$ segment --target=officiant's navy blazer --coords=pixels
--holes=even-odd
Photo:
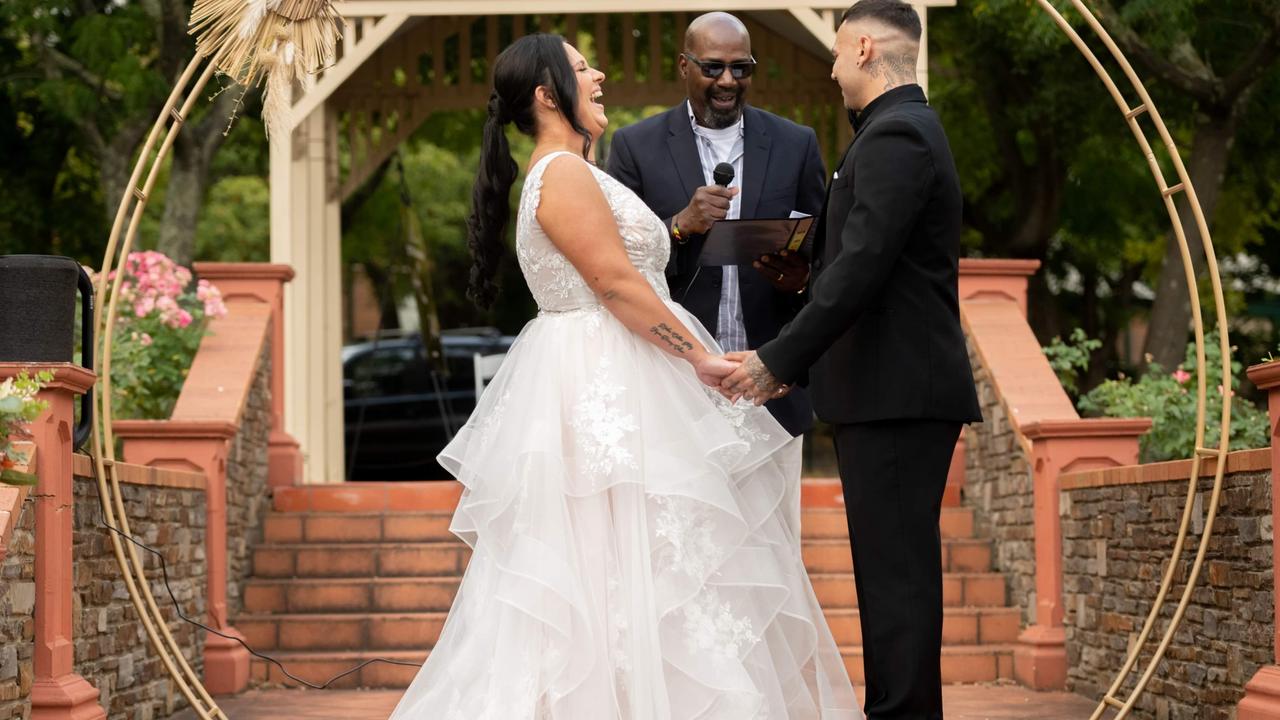
[[[740,213],[742,219],[787,217],[794,210],[818,216],[824,200],[825,172],[814,130],[748,105],[744,109],[744,148]],[[670,227],[670,218],[686,207],[697,188],[706,184],[686,104],[682,102],[674,108],[621,129],[613,135],[606,166],[609,173],[633,191]],[[698,268],[697,262],[705,236],[695,235],[682,244],[674,243],[667,273],[673,298],[687,308],[714,336],[717,332],[723,271],[715,267]],[[743,315],[749,346],[754,349],[773,339],[803,306],[804,297],[779,291],[749,264],[738,269]],[[814,414],[805,390],[797,387],[788,397],[766,404],[776,419],[795,436],[811,428]]]

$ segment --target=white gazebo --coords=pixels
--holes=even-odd
[[[340,356],[342,337],[340,205],[432,112],[484,107],[488,98],[488,73],[498,52],[515,37],[539,30],[555,30],[573,39],[591,36],[596,65],[608,72],[610,104],[618,106],[670,105],[682,98],[683,90],[671,68],[688,19],[706,11],[731,9],[707,0],[347,0],[335,4],[348,21],[337,61],[325,71],[310,90],[294,97],[291,135],[272,142],[270,169],[272,262],[290,263],[298,274],[287,290],[285,306],[285,428],[300,442],[304,458],[303,483],[337,483],[344,477],[343,395]],[[751,101],[814,127],[828,152],[846,143],[850,132],[829,75],[836,20],[852,0],[808,0],[802,7],[775,0],[739,0],[730,8],[747,23],[761,68],[753,83]],[[924,21],[929,7],[954,6],[957,0],[913,0]],[[928,83],[927,44],[918,69],[922,86]]]

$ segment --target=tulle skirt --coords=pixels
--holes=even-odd
[[[451,529],[473,548],[473,555],[439,641],[392,716],[394,720],[665,720],[838,719],[861,718],[846,670],[802,565],[798,511],[799,453],[785,451],[794,441],[763,408],[731,404],[699,383],[690,365],[657,349],[600,308],[539,315],[521,334],[469,421],[438,459],[465,487]],[[678,305],[670,305],[709,348],[715,345],[698,322]]]

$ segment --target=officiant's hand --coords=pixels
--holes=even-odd
[[[783,397],[790,392],[790,387],[783,384],[774,377],[772,373],[759,358],[755,351],[730,353],[725,356],[727,360],[741,363],[741,365],[721,382],[721,391],[734,402],[740,397],[744,397],[759,406],[770,400]]]
[[[674,219],[682,235],[707,233],[715,222],[726,218],[733,198],[741,191],[738,187],[728,188],[717,185],[709,185],[697,188],[686,208],[678,213]]]
[[[809,280],[810,274],[809,262],[800,254],[782,250],[780,253],[761,256],[752,266],[771,283],[779,291],[792,294],[798,293],[804,289]]]

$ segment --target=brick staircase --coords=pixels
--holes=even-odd
[[[279,659],[297,676],[319,683],[374,656],[421,663],[440,631],[469,556],[469,549],[448,532],[448,523],[460,489],[455,483],[431,483],[322,486],[277,489],[273,511],[266,520],[264,543],[254,550],[254,575],[245,586],[244,613],[234,622],[254,648]],[[946,683],[980,682],[1012,677],[1012,646],[1019,632],[1019,610],[1007,607],[1004,577],[991,571],[991,542],[974,537],[972,510],[956,506],[950,494],[940,523],[944,546],[944,643],[941,673]],[[862,682],[861,638],[844,513],[839,506],[840,488],[833,480],[805,481],[802,504],[803,558],[854,683]],[[334,684],[340,687],[405,687],[417,668],[374,663]],[[255,658],[252,677],[258,682],[292,684],[278,669]]]

